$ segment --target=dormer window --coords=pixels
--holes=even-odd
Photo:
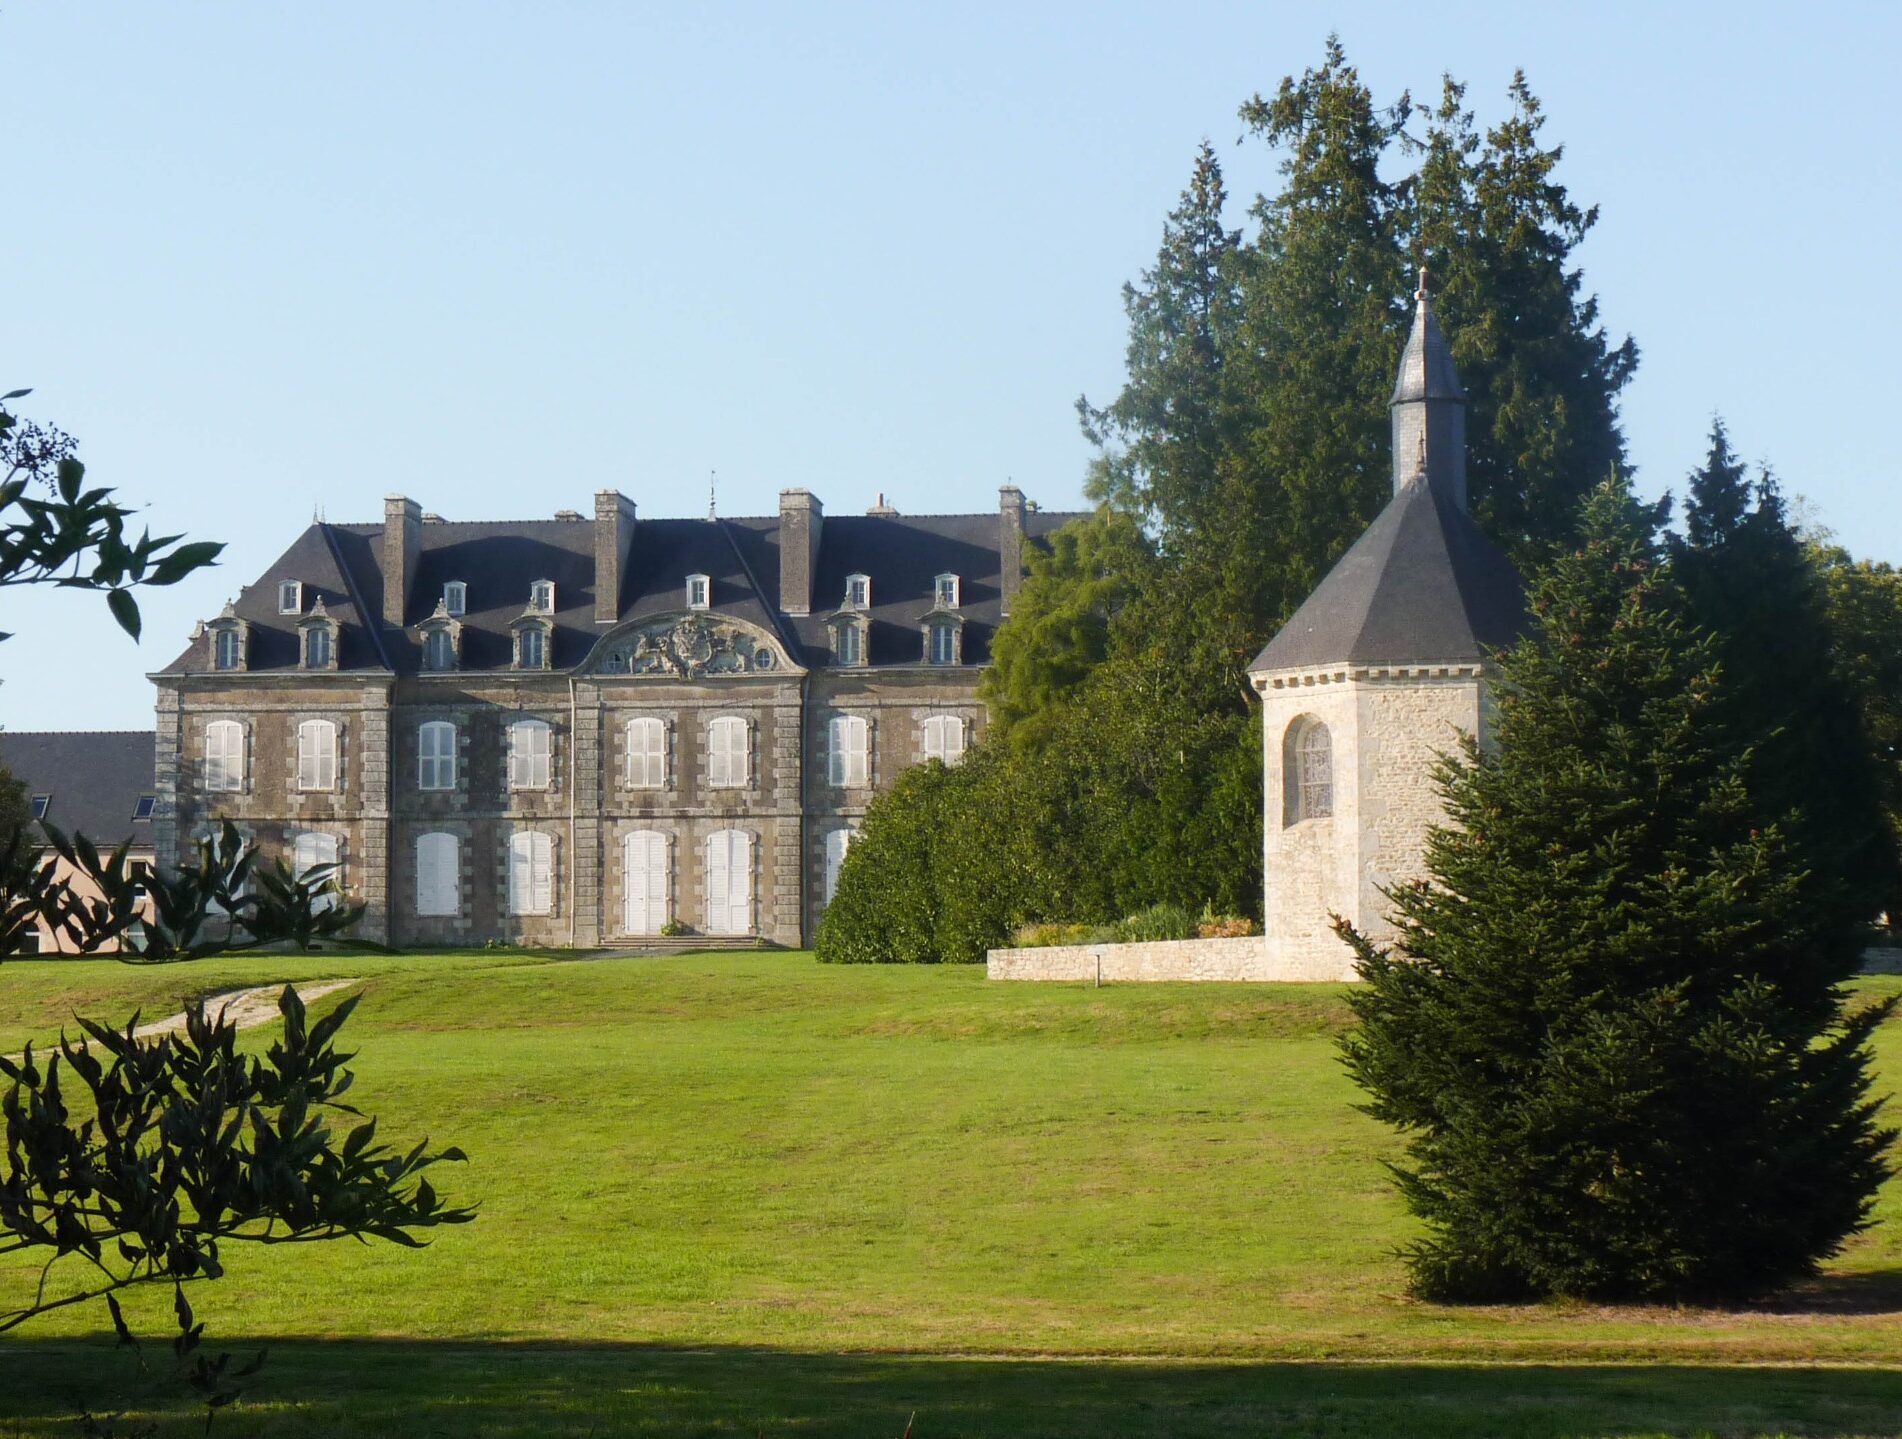
[[[927,626],[927,657],[930,664],[937,665],[957,665],[960,661],[960,626],[948,620],[939,620]]]
[[[300,581],[289,580],[280,582],[278,614],[301,614],[303,609],[303,587]]]
[[[536,613],[545,614],[553,614],[555,607],[555,586],[551,580],[538,580],[532,584],[529,608]]]
[[[448,610],[446,597],[422,626],[423,666],[424,672],[447,672],[456,670],[459,666],[460,636],[461,626]]]
[[[219,616],[207,624],[206,633],[212,670],[223,672],[242,672],[247,668],[246,643],[248,635],[248,623],[236,616],[234,606],[228,602]]]
[[[686,598],[687,608],[691,610],[704,610],[710,607],[710,578],[703,574],[688,575],[686,582]]]
[[[865,626],[863,621],[843,617],[832,626],[835,663],[842,667],[857,667],[865,664]]]
[[[50,794],[36,794],[31,797],[31,809],[32,817],[37,820],[44,820],[50,805]]]
[[[328,616],[323,600],[319,597],[308,616],[299,623],[301,666],[308,670],[333,670],[337,668],[337,635],[335,622]]]
[[[934,607],[947,610],[957,610],[960,606],[960,583],[958,575],[949,573],[936,576],[934,587]]]
[[[156,804],[156,794],[142,794],[137,799],[132,817],[133,821],[143,821],[152,819]]]
[[[454,617],[461,617],[466,611],[466,583],[461,581],[449,581],[444,585],[441,603],[445,614]]]
[[[857,610],[864,610],[870,608],[870,578],[863,574],[852,574],[847,577],[844,603],[844,607]]]
[[[547,622],[530,616],[525,616],[514,623],[514,669],[526,671],[540,671],[550,669],[550,628]]]

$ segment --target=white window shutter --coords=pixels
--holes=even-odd
[[[416,891],[416,913],[422,916],[453,916],[459,913],[459,858],[460,842],[456,834],[433,832],[419,836],[416,847],[417,886]]]
[[[730,919],[730,831],[721,831],[709,837],[707,851],[708,930],[714,934],[728,934]]]
[[[512,914],[525,914],[530,901],[531,881],[531,836],[524,832],[518,832],[510,837],[509,864],[509,909]]]

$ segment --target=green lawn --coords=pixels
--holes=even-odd
[[[420,1253],[345,1245],[237,1255],[231,1280],[198,1291],[200,1309],[226,1344],[268,1336],[275,1356],[256,1390],[214,1433],[896,1435],[915,1407],[918,1439],[950,1435],[1902,1433],[1902,1309],[1902,1185],[1885,1193],[1881,1218],[1812,1292],[1756,1312],[1430,1307],[1406,1301],[1392,1250],[1408,1226],[1378,1164],[1392,1141],[1359,1112],[1332,1052],[1346,1013],[1338,986],[990,986],[974,968],[825,968],[798,954],[590,961],[496,954],[248,960],[149,970],[92,961],[0,965],[0,1053],[52,1032],[74,1011],[166,1013],[182,995],[274,979],[361,975],[365,1000],[346,1035],[359,1051],[357,1100],[398,1140],[427,1134],[471,1153],[443,1182],[483,1215]],[[105,1316],[75,1310],[1,1342],[0,1435],[65,1435],[86,1403],[145,1404],[129,1362],[89,1338]],[[136,1325],[162,1337],[168,1301],[156,1294],[132,1307]],[[1879,1037],[1885,1074],[1902,1075],[1902,1023]],[[34,1277],[0,1268],[0,1302]]]

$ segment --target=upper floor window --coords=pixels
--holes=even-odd
[[[703,610],[710,607],[710,578],[703,574],[694,574],[687,577],[686,586],[686,603],[689,610]]]
[[[960,579],[956,574],[947,573],[936,576],[934,587],[934,600],[936,607],[946,609],[958,609],[959,605]]]
[[[835,625],[833,629],[835,659],[840,666],[858,666],[865,663],[863,625],[847,619]]]
[[[301,614],[303,609],[302,586],[300,581],[288,580],[280,583],[279,589],[278,610],[279,614]]]
[[[631,789],[663,789],[667,783],[666,726],[660,718],[648,716],[631,719],[626,726],[627,782]]]
[[[948,765],[957,764],[965,750],[965,723],[962,718],[952,715],[934,715],[926,718],[923,725],[923,742],[924,756],[927,760],[937,759]]]
[[[238,721],[222,720],[208,723],[205,734],[204,789],[214,792],[232,792],[242,790],[244,783],[244,728]]]
[[[512,723],[507,730],[509,789],[514,790],[545,790],[551,787],[552,729],[547,722],[535,719],[524,719]]]
[[[553,912],[553,840],[551,835],[537,831],[518,831],[510,837],[508,880],[509,913],[517,915],[545,915]]]
[[[235,627],[223,627],[214,631],[214,665],[217,670],[234,671],[242,668],[242,637]]]
[[[444,832],[430,832],[419,836],[416,843],[416,913],[420,916],[456,916],[460,909],[460,841],[457,835]]]
[[[928,654],[929,662],[936,665],[949,665],[958,663],[958,630],[956,625],[946,622],[939,622],[928,626]]]
[[[538,580],[533,583],[531,590],[530,609],[538,613],[547,614],[553,613],[555,606],[555,584],[549,580]]]
[[[457,728],[452,722],[437,720],[423,723],[418,731],[419,789],[427,791],[453,791],[457,782]]]
[[[1333,811],[1333,788],[1331,738],[1326,724],[1310,716],[1303,716],[1292,722],[1284,739],[1283,783],[1284,787],[1284,823],[1291,824],[1305,820],[1329,817]]]
[[[333,645],[331,630],[326,626],[318,625],[307,628],[305,639],[305,667],[311,669],[327,669],[332,665]]]
[[[137,799],[132,817],[135,821],[151,819],[155,811],[156,803],[156,794],[143,794]]]
[[[707,773],[709,786],[719,788],[743,788],[749,783],[749,725],[743,717],[727,716],[712,720],[707,729],[708,759]]]
[[[37,820],[45,818],[50,805],[50,794],[38,794],[31,797],[31,807],[32,817]]]
[[[337,788],[337,726],[330,720],[308,720],[300,723],[297,730],[298,752],[297,786],[300,791],[331,791]]]
[[[466,583],[461,581],[450,581],[445,583],[442,596],[442,604],[447,614],[458,618],[466,613]]]
[[[450,671],[456,669],[456,657],[454,637],[449,628],[440,626],[424,632],[423,657],[424,668],[429,671]]]
[[[516,630],[517,668],[524,670],[540,670],[548,668],[548,639],[546,629],[542,624],[529,623],[523,625]]]
[[[870,578],[863,574],[852,574],[847,577],[844,603],[847,608],[863,610],[870,606]]]
[[[852,715],[834,716],[828,723],[828,782],[835,787],[863,787],[868,783],[869,761],[869,725],[864,717]]]

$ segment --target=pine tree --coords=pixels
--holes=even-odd
[[[1811,556],[1789,522],[1775,477],[1761,471],[1753,482],[1733,451],[1722,419],[1713,420],[1706,462],[1689,477],[1685,534],[1672,540],[1673,568],[1686,590],[1695,619],[1714,633],[1731,703],[1740,710],[1740,722],[1762,736],[1753,757],[1749,786],[1764,823],[1789,814],[1789,839],[1814,903],[1843,910],[1849,923],[1868,923],[1898,893],[1896,847],[1881,804],[1884,787],[1854,689],[1840,670],[1825,587]]]
[[[1626,466],[1616,399],[1637,368],[1638,348],[1628,336],[1614,346],[1601,324],[1597,298],[1586,294],[1572,255],[1597,222],[1597,208],[1581,209],[1555,177],[1564,147],[1541,148],[1544,113],[1521,70],[1509,85],[1510,115],[1480,138],[1461,83],[1446,78],[1440,104],[1429,119],[1419,171],[1410,191],[1410,244],[1432,273],[1436,304],[1468,393],[1469,490],[1474,513],[1490,535],[1527,568],[1540,561],[1551,544],[1564,541],[1593,478]]]
[[[1439,777],[1449,820],[1428,842],[1429,880],[1394,893],[1398,943],[1386,951],[1344,928],[1367,984],[1349,997],[1359,1023],[1343,1049],[1371,1113],[1407,1134],[1407,1163],[1396,1170],[1407,1205],[1428,1227],[1407,1258],[1421,1295],[1466,1301],[1549,1295],[1652,1299],[1728,1298],[1770,1290],[1805,1276],[1866,1223],[1893,1134],[1878,1127],[1866,1041],[1888,1004],[1846,1016],[1840,984],[1857,970],[1858,938],[1807,903],[1782,832],[1761,826],[1748,786],[1750,742],[1725,691],[1714,642],[1695,630],[1652,534],[1658,516],[1637,506],[1624,485],[1607,481],[1584,506],[1581,543],[1532,586],[1532,633],[1501,658],[1495,748],[1468,747]]]

